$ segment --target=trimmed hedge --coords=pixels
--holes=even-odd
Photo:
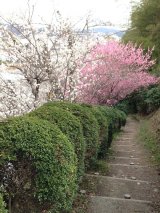
[[[57,125],[60,129],[68,138],[71,141],[75,148],[75,152],[77,156],[78,160],[78,180],[84,173],[84,166],[85,146],[85,142],[83,136],[82,127],[80,122],[78,118],[73,115],[69,112],[63,109],[59,108],[55,106],[47,106],[45,105],[30,113],[30,116],[36,116],[42,119],[47,120],[52,123]]]
[[[25,116],[10,119],[0,125],[0,142],[1,152],[0,167],[1,173],[0,178],[0,182],[6,192],[5,197],[7,203],[11,197],[12,205],[12,213],[30,213],[32,212],[37,213],[45,211],[55,213],[70,212],[78,187],[79,181],[84,173],[84,163],[86,169],[93,169],[96,164],[97,158],[105,158],[115,132],[119,131],[120,127],[126,123],[126,115],[121,111],[113,107],[99,106],[93,106],[86,104],[79,104],[67,102],[49,102]],[[0,204],[4,202],[0,200]]]
[[[99,139],[99,126],[97,121],[95,117],[89,108],[83,107],[78,104],[67,102],[50,102],[44,105],[45,106],[50,107],[56,106],[60,108],[70,112],[79,119],[82,125],[83,129],[84,138],[86,143],[85,165],[85,166],[87,169],[91,167],[97,159],[99,147],[100,146]]]
[[[99,136],[100,146],[98,152],[98,158],[105,158],[107,154],[108,148],[108,132],[109,124],[108,120],[106,116],[101,110],[99,106],[94,106],[87,104],[81,104],[81,106],[89,108],[89,109],[94,115],[98,122],[100,128],[99,131]]]
[[[13,195],[12,200],[12,213],[21,213],[23,212],[28,213],[33,212],[38,213],[44,210],[52,210],[52,212],[62,212],[70,209],[76,194],[77,186],[76,184],[77,174],[76,156],[72,145],[65,135],[58,129],[58,127],[46,121],[40,119],[24,116],[26,117],[19,117],[8,120],[0,125],[0,140],[1,152],[5,153],[7,149],[7,155],[4,154],[1,163],[1,182],[5,188],[6,192],[11,195]]]
[[[109,146],[110,147],[113,137],[114,133],[118,131],[122,127],[120,126],[125,125],[126,120],[126,116],[125,113],[115,108],[111,107],[103,106],[98,106],[99,110],[100,110],[107,121],[108,123],[108,130],[107,134],[108,136],[106,141],[105,139],[101,145],[99,152],[99,158],[105,158],[107,154],[108,150]]]

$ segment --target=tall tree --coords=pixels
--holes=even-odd
[[[141,2],[137,5],[133,7],[133,10],[131,16],[131,25],[129,29],[125,34],[123,37],[123,41],[126,42],[131,41],[134,43],[141,44],[143,48],[147,51],[148,47],[152,49],[154,46],[153,57],[157,61],[155,67],[154,66],[156,73],[160,75],[160,38],[159,40],[160,32],[160,0],[141,0]]]
[[[153,84],[157,81],[155,77],[150,75],[147,71],[154,63],[154,61],[150,59],[152,51],[149,51],[145,54],[143,54],[143,49],[139,47],[129,44],[125,45],[115,41],[110,41],[105,44],[100,44],[94,47],[88,56],[84,67],[81,71],[81,75],[80,82],[78,87],[79,91],[78,97],[79,101],[95,104],[103,104],[112,105],[123,99],[128,95],[142,87],[145,87],[151,84]]]

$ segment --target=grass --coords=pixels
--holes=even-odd
[[[160,167],[160,143],[159,145],[155,134],[151,127],[151,125],[150,120],[142,120],[140,123],[139,135],[138,135],[140,140],[149,151],[151,153],[153,157],[153,161],[156,165]]]

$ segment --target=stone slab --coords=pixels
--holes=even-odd
[[[95,182],[96,186],[96,195],[99,196],[108,197],[119,198],[123,199],[125,194],[129,194],[130,195],[132,199],[147,201],[151,201],[156,199],[155,198],[156,192],[154,192],[155,186],[150,183],[146,181],[142,181],[125,179],[115,178],[104,176],[98,176],[90,175],[92,176],[88,176],[89,180],[93,183]]]
[[[116,177],[121,178],[125,177],[129,179],[129,178],[133,176],[136,177],[137,180],[150,181],[150,182],[155,181],[157,181],[157,177],[159,179],[155,170],[149,167],[138,167],[130,165],[124,165],[126,166],[119,164],[113,164],[109,166],[109,175],[112,176]]]
[[[136,200],[132,200],[120,199],[105,197],[96,196],[92,196],[91,198],[90,205],[90,209],[89,213],[149,213],[153,212],[150,203],[143,202]]]

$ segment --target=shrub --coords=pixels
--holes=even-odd
[[[122,110],[115,109],[115,113],[117,114],[117,118],[115,118],[119,120],[119,128],[121,128],[121,126],[125,126],[126,122],[126,120],[127,116],[126,116],[125,112],[121,111]]]
[[[160,107],[160,85],[158,86],[156,86],[152,88],[147,91],[146,99],[145,101],[148,107],[147,113],[150,113],[156,110]]]
[[[99,106],[94,106],[86,104],[82,104],[83,107],[88,107],[89,109],[94,115],[98,122],[100,128],[99,130],[99,134],[100,146],[98,152],[98,158],[105,158],[106,154],[107,156],[108,146],[108,121],[106,117],[100,109]]]
[[[121,110],[128,113],[140,113],[146,115],[157,110],[160,106],[160,85],[153,85],[155,86],[151,86],[146,89],[147,88],[144,88],[140,90],[135,92],[129,96],[124,100],[118,103],[116,107]]]
[[[79,119],[82,125],[84,137],[86,144],[85,165],[87,169],[88,168],[96,161],[98,153],[99,147],[99,127],[98,123],[96,119],[90,110],[85,107],[83,107],[78,104],[66,102],[50,102],[44,105],[45,106],[56,106],[60,108],[64,109],[70,112]]]
[[[43,106],[30,113],[30,116],[37,116],[42,119],[48,120],[50,122],[57,125],[60,129],[68,138],[72,143],[74,145],[76,154],[78,159],[78,176],[79,180],[80,178],[84,173],[84,164],[85,146],[85,142],[83,136],[82,127],[79,120],[73,115],[69,112],[55,106]]]
[[[84,107],[83,108],[89,109],[95,117],[97,120],[100,127],[99,136],[100,134],[100,144],[98,156],[100,158],[105,158],[107,155],[108,149],[112,141],[113,134],[118,131],[121,127],[121,126],[125,125],[126,121],[126,114],[123,112],[113,107],[101,106],[94,106],[86,104],[82,104],[80,105]]]
[[[105,158],[108,151],[108,149],[110,146],[113,138],[113,134],[121,128],[121,125],[125,125],[126,120],[126,116],[125,113],[115,108],[112,107],[102,106],[97,107],[100,109],[108,124],[108,137],[101,145],[99,155],[100,158]]]
[[[0,213],[8,213],[8,211],[6,209],[6,205],[4,201],[3,202],[3,198],[1,194],[0,195]]]
[[[106,119],[103,115],[103,114],[99,108],[98,105],[96,106],[91,105],[87,104],[81,104],[81,106],[86,108],[88,111],[88,108],[95,117],[98,122],[100,133],[102,128],[107,129],[108,125],[108,123]]]
[[[3,161],[1,161],[1,181],[8,195],[12,196],[12,213],[21,213],[23,212],[28,213],[32,212],[37,213],[47,210],[53,209],[53,212],[63,212],[63,210],[69,210],[76,193],[76,176],[77,172],[76,167],[76,158],[72,144],[69,141],[58,128],[58,127],[46,121],[41,120],[37,118],[27,117],[16,117],[18,118],[11,119],[5,122],[0,125],[0,140],[1,152],[4,153],[7,149],[7,155],[3,155]]]
[[[124,100],[119,102],[116,106],[116,108],[124,112],[126,114],[133,113],[136,111],[132,108],[134,108],[133,103],[131,106],[128,100],[126,99]]]
[[[102,144],[101,147],[100,152],[99,156],[100,154],[100,158],[105,158],[106,156],[106,154],[110,145],[112,141],[113,135],[113,128],[112,119],[112,115],[109,113],[108,108],[109,107],[100,106],[99,108],[104,116],[107,120],[108,124],[108,135],[107,142]]]

